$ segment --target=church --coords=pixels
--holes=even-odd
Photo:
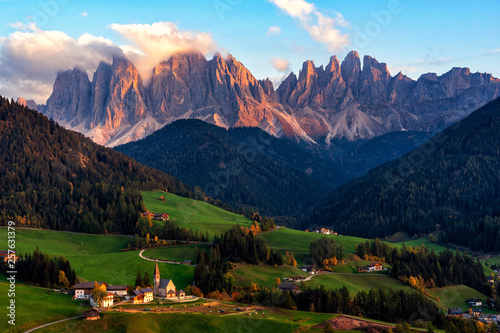
[[[182,290],[177,291],[175,285],[171,279],[161,279],[159,270],[157,262],[156,264],[154,274],[154,295],[162,297],[170,298],[177,297],[184,297],[185,295],[184,291]]]

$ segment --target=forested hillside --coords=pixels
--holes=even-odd
[[[18,227],[22,225],[55,229],[99,233],[120,231],[126,233],[132,232],[139,215],[145,209],[139,190],[158,189],[165,189],[181,195],[189,195],[189,191],[179,180],[164,173],[144,166],[118,152],[100,146],[78,133],[66,130],[44,116],[0,97],[0,223],[4,224],[9,220],[16,220]]]
[[[345,174],[329,162],[325,162],[297,144],[289,140],[276,138],[257,128],[236,128],[227,130],[198,120],[179,120],[142,140],[115,148],[142,163],[176,176],[193,186],[199,185],[205,193],[235,207],[245,206],[257,210],[262,214],[278,216],[285,215],[294,215],[304,209],[308,209],[324,198],[337,186],[345,181]]]
[[[500,251],[500,244],[497,240],[500,235],[500,101],[496,99],[460,122],[433,137],[419,148],[392,162],[387,163],[373,170],[363,177],[353,180],[337,189],[329,199],[315,213],[311,223],[333,226],[340,232],[365,237],[384,237],[398,231],[405,231],[413,235],[440,231],[440,240],[444,243],[453,243],[484,251]]]

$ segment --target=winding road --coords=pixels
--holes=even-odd
[[[78,316],[77,316],[61,320],[49,323],[33,328],[29,330],[25,331],[25,333],[32,332],[41,328],[42,328],[55,324],[71,320],[83,317],[82,315]]]

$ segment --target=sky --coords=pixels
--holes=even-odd
[[[369,55],[387,64],[393,76],[400,71],[414,79],[427,72],[445,73],[453,67],[469,67],[472,72],[486,72],[500,78],[500,0],[439,0],[242,0],[122,1],[32,0],[0,0],[0,95],[12,98],[22,96],[43,104],[49,96],[57,72],[78,67],[86,70],[91,78],[100,61],[111,61],[114,55],[124,55],[135,63],[146,83],[154,66],[175,52],[197,50],[210,59],[214,53],[231,54],[242,63],[259,79],[271,78],[276,87],[291,72],[298,74],[304,61],[313,60],[316,66],[326,65],[332,55],[336,55],[341,62],[349,51],[355,50],[362,56]]]

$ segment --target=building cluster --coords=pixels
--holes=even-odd
[[[333,230],[327,228],[319,227],[315,227],[310,230],[306,230],[306,232],[310,232],[323,234],[328,235],[338,235],[338,233],[333,231]]]
[[[150,217],[151,219],[158,220],[168,221],[169,219],[169,214],[165,213],[158,213],[146,212],[141,214],[143,215],[141,216],[146,217]]]
[[[90,300],[90,304],[93,308],[87,311],[84,315],[85,319],[94,320],[99,318],[98,308],[108,308],[114,305],[115,298],[120,298],[128,300],[134,304],[148,303],[154,300],[154,296],[167,299],[176,298],[183,298],[186,296],[184,290],[177,290],[171,279],[161,279],[157,262],[154,273],[154,285],[153,289],[149,288],[144,288],[133,290],[129,296],[128,286],[124,285],[110,285],[103,281],[83,282],[77,284],[73,287],[74,291],[74,299]],[[93,298],[92,293],[96,287],[102,291],[104,295],[100,301],[100,304]]]
[[[363,267],[357,267],[357,271],[360,272],[369,272],[380,271],[384,270],[384,268],[382,264],[378,263],[372,263],[368,265]]]

